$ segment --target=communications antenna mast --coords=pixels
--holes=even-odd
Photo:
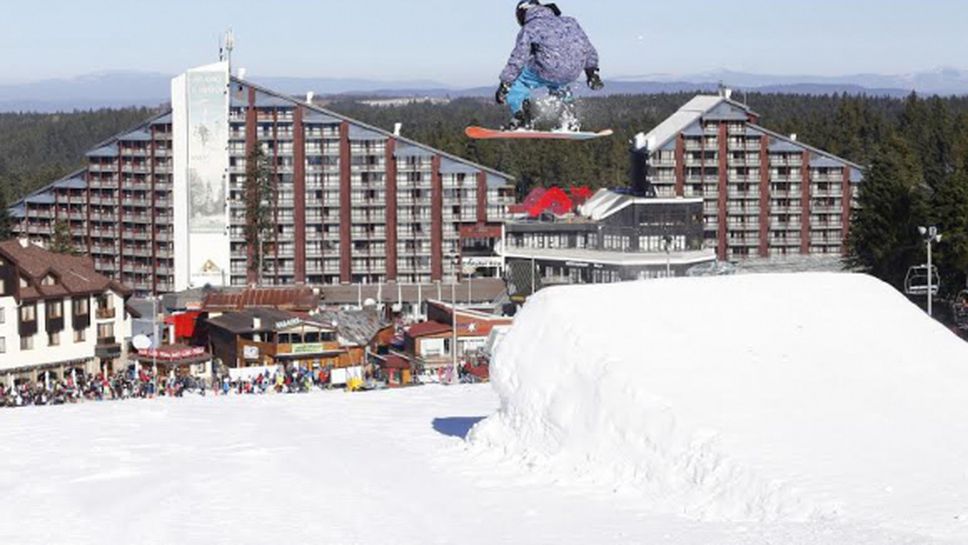
[[[231,74],[232,54],[235,47],[235,38],[233,30],[229,27],[223,38],[222,43],[220,46],[220,50],[219,61],[227,61],[229,65],[229,71]]]

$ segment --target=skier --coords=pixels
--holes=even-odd
[[[512,118],[505,130],[531,129],[534,121],[533,105],[530,99],[532,90],[544,87],[562,103],[561,130],[579,130],[571,112],[572,97],[570,87],[584,69],[588,86],[593,90],[601,90],[604,86],[599,74],[598,53],[579,24],[574,18],[562,16],[561,11],[555,4],[542,5],[539,0],[524,0],[519,2],[516,9],[517,19],[521,27],[514,49],[507,64],[500,77],[501,82],[495,97],[498,104],[506,104],[510,106]]]

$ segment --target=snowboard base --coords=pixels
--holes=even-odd
[[[612,135],[613,131],[609,129],[597,132],[546,131],[525,130],[507,131],[490,129],[482,127],[472,126],[465,130],[466,136],[472,139],[484,140],[493,139],[540,139],[561,140],[580,141],[591,140]]]

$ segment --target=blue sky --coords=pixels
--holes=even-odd
[[[512,14],[516,0],[259,0],[9,0],[0,19],[0,82],[25,81],[113,70],[137,70],[173,73],[214,60],[219,34],[231,25],[237,36],[236,66],[246,66],[251,74],[270,76],[355,77],[386,80],[427,79],[461,86],[494,82],[518,30]],[[968,48],[968,3],[963,0],[691,0],[560,0],[561,9],[580,20],[600,50],[605,77],[662,73],[685,74],[721,69],[774,74],[839,75],[853,73],[902,73],[944,66],[968,68],[964,55]]]

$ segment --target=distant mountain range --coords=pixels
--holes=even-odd
[[[651,74],[615,77],[606,81],[608,94],[627,94],[714,91],[720,83],[741,91],[798,94],[824,94],[839,93],[902,96],[914,91],[921,94],[968,95],[968,71],[950,68],[943,68],[904,75],[863,74],[840,76],[787,76],[751,74],[726,70],[687,75]],[[66,79],[51,79],[34,82],[0,85],[0,112],[21,111],[53,112],[106,107],[141,106],[154,106],[168,102],[170,75],[146,72],[105,72]],[[403,81],[383,81],[364,79],[270,77],[251,77],[252,81],[281,92],[299,94],[314,91],[318,96],[421,97],[485,97],[493,94],[493,86],[462,88],[425,80]]]

